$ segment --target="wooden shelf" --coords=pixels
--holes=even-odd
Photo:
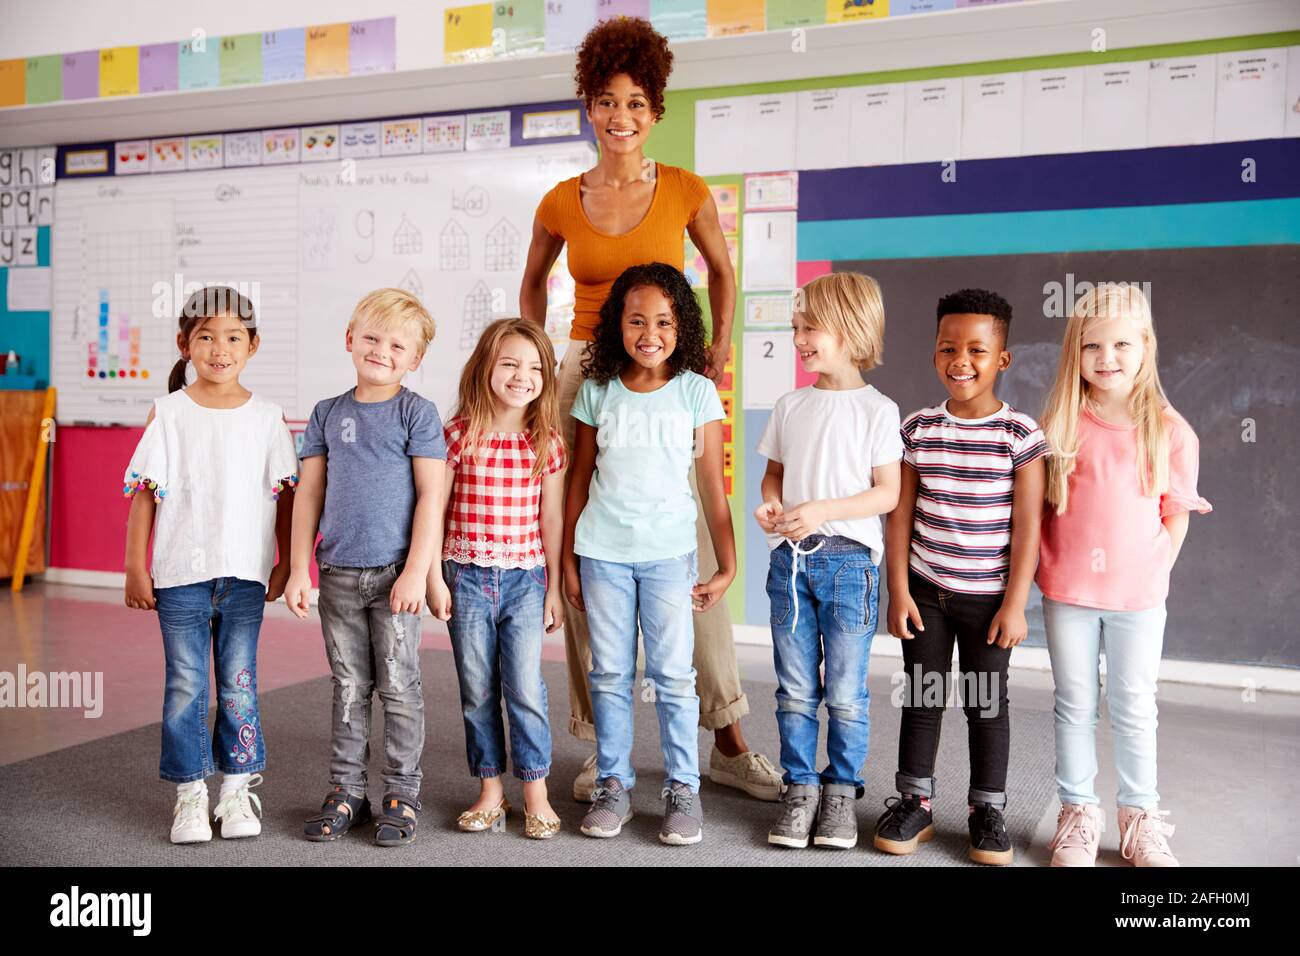
[[[792,52],[789,30],[677,42],[672,88],[693,89],[1089,51],[1094,28],[1105,28],[1108,50],[1300,29],[1300,4],[1291,0],[1030,0],[1017,4],[807,28],[805,53]],[[463,110],[572,98],[573,53],[557,53],[372,75],[23,106],[0,110],[0,147],[34,146],[307,124]]]

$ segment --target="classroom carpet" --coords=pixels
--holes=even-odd
[[[692,847],[660,845],[662,767],[654,705],[636,699],[634,817],[616,839],[586,838],[577,830],[586,808],[571,799],[571,783],[593,746],[568,735],[568,698],[564,664],[544,662],[554,740],[551,801],[563,823],[562,833],[547,842],[524,838],[520,782],[507,777],[506,792],[513,808],[504,832],[462,833],[455,828],[456,817],[477,795],[477,782],[468,775],[457,685],[450,652],[430,649],[420,655],[428,729],[422,763],[424,810],[414,844],[384,849],[371,843],[371,826],[360,827],[332,844],[309,843],[301,837],[303,819],[314,814],[327,790],[331,693],[329,678],[315,679],[261,695],[262,721],[269,735],[266,781],[254,791],[263,802],[263,832],[258,838],[176,846],[167,841],[175,788],[156,779],[161,726],[155,724],[0,767],[0,851],[0,865],[87,866],[325,866],[679,866],[975,866],[967,860],[967,737],[960,707],[947,708],[939,753],[934,839],[912,856],[894,857],[871,848],[873,825],[893,787],[901,710],[891,705],[889,677],[871,677],[871,746],[865,773],[867,794],[857,804],[859,843],[855,850],[779,849],[766,844],[766,834],[780,808],[707,781],[712,734],[700,732],[704,841]],[[1012,685],[1012,748],[1006,821],[1019,859],[1054,794],[1054,744],[1051,712],[1015,708]],[[742,725],[750,747],[779,762],[773,684],[746,681],[751,712]],[[382,797],[382,709],[376,697],[372,719],[371,800]],[[214,806],[220,776],[208,780]]]

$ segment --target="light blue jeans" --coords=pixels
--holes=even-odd
[[[1106,690],[1118,780],[1117,805],[1151,809],[1160,801],[1157,790],[1157,683],[1166,614],[1165,604],[1141,611],[1111,611],[1061,603],[1044,597],[1043,604],[1046,634],[1055,686],[1056,777],[1060,799],[1065,803],[1100,804],[1094,785],[1098,767],[1096,739],[1101,687],[1099,668],[1101,647],[1104,640],[1107,664]]]
[[[696,672],[692,664],[694,636],[691,590],[697,582],[697,553],[693,551],[675,558],[641,563],[620,563],[580,557],[580,573],[590,635],[592,666],[589,677],[597,745],[597,780],[615,776],[627,790],[636,784],[631,760],[633,737],[633,690],[636,673],[638,619],[646,658],[646,683],[640,698],[654,703],[659,722],[662,753],[667,778],[699,791],[698,748],[699,699],[695,690]]]
[[[452,615],[449,626],[460,690],[470,773],[478,778],[499,777],[506,765],[505,726],[502,717],[502,698],[509,720],[511,760],[515,777],[529,782],[547,777],[550,768],[552,745],[548,716],[548,694],[541,670],[546,582],[545,566],[530,569],[487,567],[447,560],[442,562],[443,574],[452,596]]]

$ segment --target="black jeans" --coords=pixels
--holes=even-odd
[[[1004,806],[1009,746],[1009,721],[1007,681],[1010,650],[986,643],[989,627],[1003,600],[1003,594],[981,595],[959,593],[939,587],[914,573],[909,573],[909,590],[921,616],[925,631],[902,643],[906,676],[896,785],[900,793],[933,797],[935,764],[944,710],[952,690],[951,665],[954,641],[959,649],[960,690],[956,698],[961,701],[967,718],[971,773],[968,802]]]

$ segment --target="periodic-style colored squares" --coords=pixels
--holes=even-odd
[[[62,58],[62,88],[64,100],[97,98],[99,94],[99,50],[91,50],[74,53],[64,54]]]
[[[828,23],[838,23],[869,19],[876,19],[888,17],[889,13],[889,0],[827,0],[826,19]]]
[[[488,2],[474,5],[450,8],[443,14],[444,42],[444,60],[448,63],[472,62],[490,58],[492,54],[493,6]]]
[[[139,93],[175,92],[179,86],[178,48],[175,42],[144,45],[139,48]]]
[[[827,12],[826,5],[817,3],[813,0],[767,0],[766,9],[766,30],[777,30],[826,24]]]
[[[545,0],[545,49],[549,52],[575,49],[596,20],[597,0]]]
[[[396,71],[395,16],[351,23],[349,28],[348,73],[353,76]]]
[[[0,107],[20,106],[26,104],[26,61],[22,59],[0,60]]]
[[[349,67],[349,24],[343,23],[308,27],[306,33],[306,74],[308,79],[347,75]]]
[[[244,85],[261,83],[263,79],[261,56],[263,35],[259,33],[246,34],[221,37],[219,42],[220,58],[220,86]]]
[[[621,16],[649,19],[650,15],[650,0],[597,0],[596,22],[602,22],[606,20]]]
[[[220,85],[220,50],[216,39],[210,39],[205,42],[183,41],[178,44],[178,73],[180,90],[215,88]]]
[[[130,96],[137,95],[139,91],[138,74],[138,46],[127,47],[105,48],[99,51],[99,97]]]
[[[494,56],[517,55],[542,52],[544,48],[545,32],[543,0],[507,0],[493,4],[492,37],[492,51]]]
[[[651,0],[650,9],[650,20],[655,29],[671,40],[695,38],[707,36],[707,10],[705,0]]]
[[[262,35],[262,81],[268,83],[298,81],[306,78],[306,28],[266,31]]]
[[[57,102],[63,98],[62,65],[62,56],[56,55],[31,57],[26,60],[26,103],[37,104]]]
[[[707,28],[709,36],[721,36],[752,32],[762,32],[765,28],[765,0],[707,0]]]

